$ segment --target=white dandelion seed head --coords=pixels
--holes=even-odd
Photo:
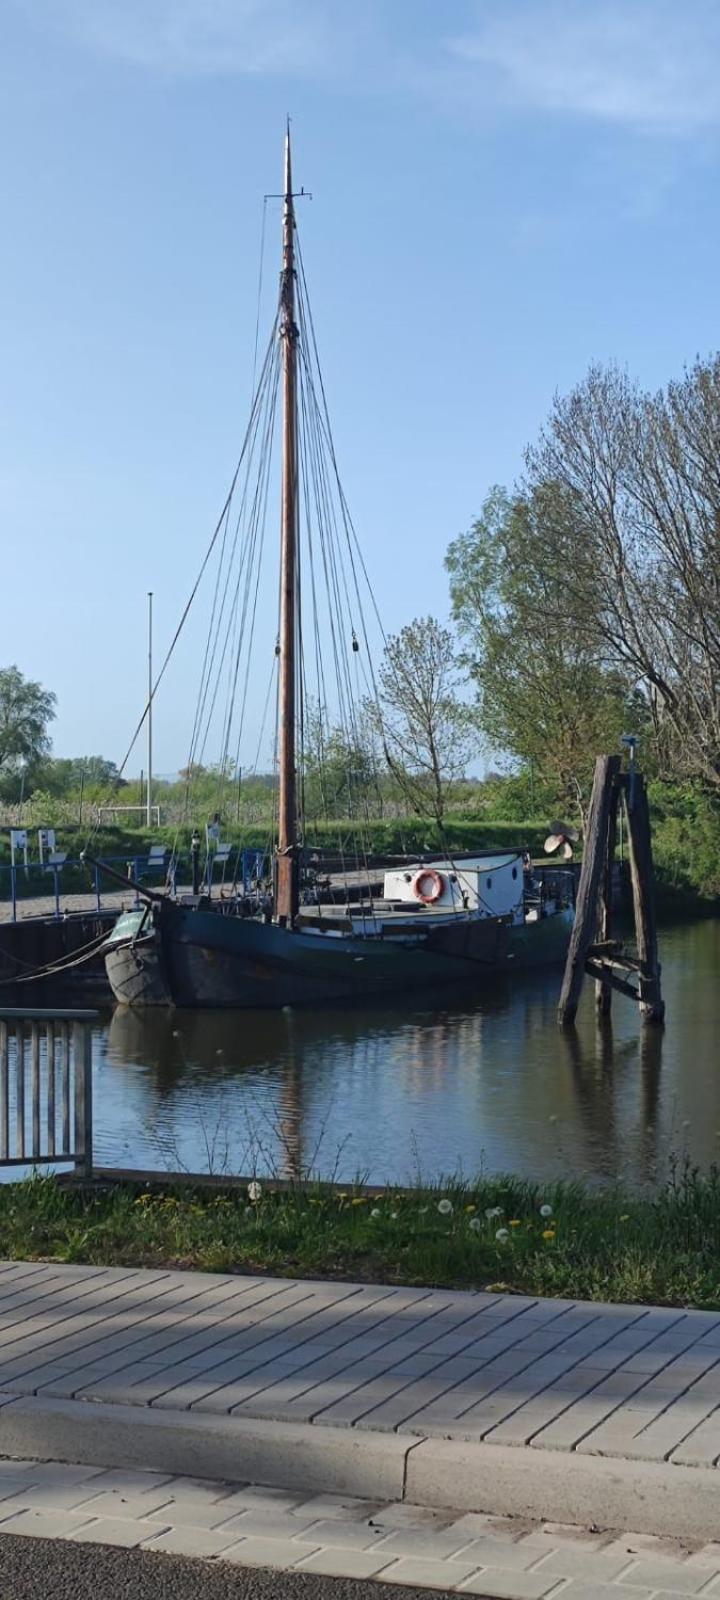
[[[262,1192],[262,1187],[258,1181],[254,1180],[248,1184],[247,1194],[251,1202],[256,1203],[261,1198]]]
[[[494,1220],[502,1215],[502,1208],[498,1207],[493,1207],[486,1210],[485,1215],[487,1220]]]
[[[501,1228],[496,1231],[495,1237],[497,1241],[502,1243],[507,1241],[510,1237],[509,1230],[505,1228]]]
[[[553,1209],[551,1205],[546,1203],[540,1206],[540,1216],[543,1218],[550,1218],[553,1214]]]
[[[381,1217],[381,1212],[379,1208],[375,1208],[371,1210],[370,1215],[371,1219],[377,1219]]]
[[[481,1228],[481,1223],[480,1219],[476,1217],[472,1217],[470,1220],[469,1225],[470,1230],[474,1232],[479,1232]]]
[[[444,1198],[439,1201],[437,1208],[439,1214],[446,1216],[452,1214],[453,1210],[452,1202],[448,1198]]]

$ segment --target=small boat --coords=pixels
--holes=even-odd
[[[317,655],[321,627],[330,627],[339,703],[350,734],[355,735],[351,670],[368,639],[360,607],[358,570],[365,572],[339,479],[301,258],[296,259],[296,222],[289,131],[285,143],[282,268],[275,326],[253,404],[245,462],[245,503],[254,508],[267,498],[267,452],[259,447],[258,490],[247,493],[251,449],[272,437],[275,399],[282,392],[282,454],[280,496],[279,616],[271,638],[277,681],[277,826],[271,884],[250,894],[201,892],[140,892],[145,905],[122,914],[106,942],[106,968],[115,999],[130,1006],[253,1008],[327,1004],[483,979],[504,970],[563,961],[573,918],[571,891],[543,897],[521,852],[483,853],[456,862],[449,853],[384,871],[381,891],[328,899],[304,874],[303,761],[311,638]],[[229,681],[238,682],[246,632],[253,631],[258,603],[253,564],[260,541],[260,511],[246,514],[245,543],[239,551]],[[326,599],[318,601],[315,561],[327,584]],[[202,711],[209,696],[209,669],[197,704]],[[364,685],[372,692],[373,668],[363,663]],[[318,683],[325,698],[327,676],[318,662]],[[228,749],[231,711],[225,713],[224,750]],[[219,576],[213,606],[222,618]],[[222,551],[232,545],[226,517]],[[308,590],[314,615],[303,620]],[[301,550],[305,552],[304,583],[300,583]]]

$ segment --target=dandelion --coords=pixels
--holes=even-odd
[[[509,1222],[509,1227],[514,1229],[521,1226],[521,1219],[511,1219]]]
[[[549,1204],[544,1204],[540,1206],[540,1216],[544,1218],[550,1218],[553,1214],[553,1207]]]
[[[507,1241],[510,1237],[509,1230],[503,1227],[496,1231],[495,1237],[498,1242],[503,1243]]]
[[[554,1229],[545,1229],[542,1235],[543,1239],[549,1242],[553,1241],[556,1237]]]
[[[381,1212],[379,1208],[373,1208],[369,1214],[371,1219],[377,1219],[381,1217]]]
[[[619,1218],[619,1223],[624,1223],[630,1220],[629,1214],[622,1214]]]
[[[361,1206],[367,1203],[367,1197],[361,1196],[357,1196],[352,1198],[351,1204],[356,1207]]]
[[[466,1214],[470,1215],[475,1212],[477,1208],[474,1204],[466,1205],[465,1210]]]
[[[181,1036],[180,1030],[172,1030],[172,1037],[178,1040]]]
[[[481,1219],[474,1217],[469,1220],[469,1228],[474,1232],[479,1232],[482,1226]]]
[[[262,1187],[258,1181],[254,1180],[248,1184],[247,1194],[251,1202],[256,1203],[260,1200],[262,1193]]]
[[[390,1216],[391,1220],[397,1220],[399,1214],[395,1211],[390,1213]]]
[[[487,1220],[491,1221],[501,1216],[502,1214],[502,1208],[498,1207],[494,1207],[486,1210],[485,1215]]]
[[[439,1201],[437,1208],[439,1214],[443,1216],[451,1215],[453,1211],[453,1206],[451,1200],[444,1198]]]

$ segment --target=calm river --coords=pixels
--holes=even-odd
[[[498,982],[486,992],[453,997],[408,997],[364,1011],[143,1014],[118,1011],[100,1026],[96,1043],[96,1159],[99,1164],[160,1170],[272,1171],[285,1176],[309,1170],[325,1176],[399,1182],[445,1174],[511,1171],[541,1180],[564,1175],[649,1185],[663,1176],[673,1155],[688,1156],[705,1169],[720,1156],[720,921],[662,930],[661,951],[667,1020],[664,1030],[641,1028],[634,1005],[616,995],[611,1028],[596,1026],[589,979],[576,1029],[561,1034],[555,1021],[560,974]]]

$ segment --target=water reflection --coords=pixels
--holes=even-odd
[[[558,1175],[652,1183],[667,1167],[672,1151],[708,1166],[719,1148],[720,1088],[714,1060],[720,1001],[715,975],[720,947],[718,925],[707,923],[666,932],[662,944],[668,1017],[666,1029],[642,1028],[634,1008],[617,996],[612,1020],[596,1021],[591,984],[587,984],[576,1030],[560,1031],[555,1020],[559,977],[553,973],[496,985],[486,993],[443,995],[342,1012],[140,1013],[117,1011],[100,1033],[96,1122],[99,1159],[126,1166],[278,1172],[291,1177],[311,1169],[346,1180],[358,1174],[392,1182],[456,1171],[512,1170],[542,1179]]]

